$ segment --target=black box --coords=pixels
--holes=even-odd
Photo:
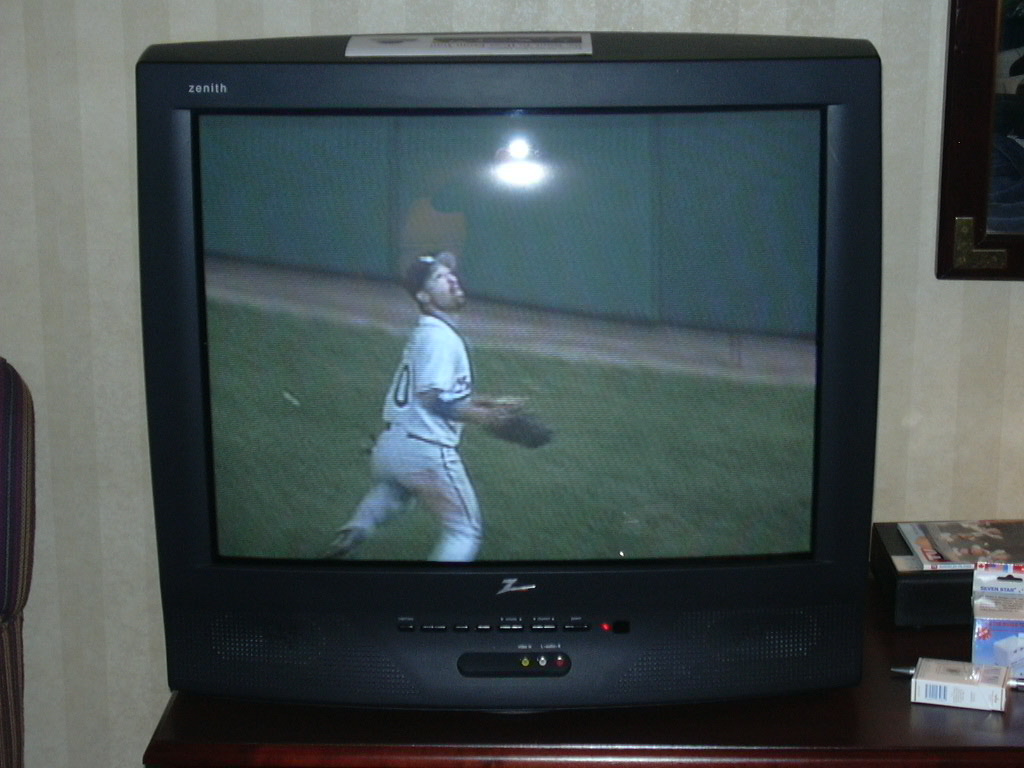
[[[912,566],[917,561],[897,527],[897,523],[875,523],[872,530],[871,551],[871,568],[883,597],[892,606],[894,625],[916,627],[946,625],[973,625],[973,615],[971,600],[973,569],[940,570],[925,570]]]

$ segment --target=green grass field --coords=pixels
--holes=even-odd
[[[461,450],[483,507],[485,534],[481,560],[608,559],[800,552],[809,548],[813,405],[811,388],[737,381],[630,366],[574,362],[502,348],[472,345],[472,329],[468,329],[477,391],[528,396],[531,407],[556,429],[555,442],[534,451],[507,444],[467,427]],[[211,304],[208,317],[216,475],[218,537],[221,553],[230,556],[305,558],[319,555],[369,487],[368,450],[379,427],[382,400],[405,340],[384,332],[237,305]],[[421,560],[430,552],[438,534],[438,522],[415,506],[380,530],[359,550],[359,558]]]

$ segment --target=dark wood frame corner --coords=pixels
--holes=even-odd
[[[950,0],[949,30],[940,191],[938,244],[936,272],[938,278],[977,279],[1024,279],[1024,234],[995,234],[987,232],[987,205],[990,175],[995,95],[994,83],[996,58],[1000,42],[1002,0]]]

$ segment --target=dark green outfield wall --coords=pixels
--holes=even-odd
[[[200,119],[199,143],[204,244],[210,252],[265,262],[387,279],[397,277],[401,263],[425,249],[448,248],[458,251],[462,276],[472,294],[549,308],[702,328],[803,336],[814,334],[821,159],[819,112],[794,110],[761,112],[625,114],[251,116],[211,114]],[[549,176],[534,188],[515,189],[496,183],[490,172],[512,136],[527,137]]]

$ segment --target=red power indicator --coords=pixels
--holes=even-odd
[[[629,633],[631,628],[630,622],[626,620],[619,620],[612,622],[603,622],[599,625],[601,630],[606,633],[623,634]]]

